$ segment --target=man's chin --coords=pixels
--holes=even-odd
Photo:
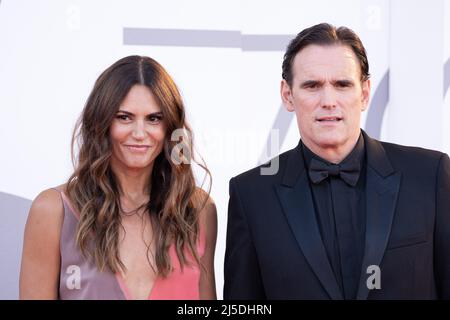
[[[337,147],[341,145],[345,142],[345,139],[339,135],[335,133],[327,133],[327,134],[319,136],[317,140],[316,138],[315,144],[323,148],[333,148]]]

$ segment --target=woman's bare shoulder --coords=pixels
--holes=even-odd
[[[207,192],[200,188],[197,188],[196,192],[200,203],[200,207],[199,216],[200,224],[207,230],[207,234],[211,232],[210,236],[214,237],[217,232],[217,212],[216,205],[213,199]]]
[[[59,271],[60,247],[60,237],[64,211],[63,203],[61,198],[60,191],[53,189],[48,189],[41,192],[34,200],[31,206],[25,228],[20,277],[20,297],[23,299],[53,299],[57,298],[57,288]]]
[[[52,222],[57,223],[62,220],[64,207],[63,206],[62,198],[60,193],[62,189],[58,189],[59,188],[53,188],[47,189],[39,193],[37,197],[33,201],[30,210],[27,223],[38,223],[45,220],[49,227]]]
[[[195,193],[196,197],[201,204],[210,205],[214,205],[215,207],[215,203],[213,199],[208,192],[199,187],[196,187]]]

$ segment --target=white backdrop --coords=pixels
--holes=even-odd
[[[280,128],[282,141],[280,153],[293,147],[298,143],[299,134],[292,114],[283,111],[279,94],[282,56],[287,41],[304,28],[322,22],[348,26],[359,34],[367,49],[372,77],[372,103],[362,120],[362,126],[374,137],[393,142],[426,147],[448,152],[450,148],[450,6],[450,0],[358,0],[332,1],[281,0],[275,1],[247,0],[216,1],[206,0],[127,1],[85,0],[2,0],[0,4],[0,119],[0,298],[16,298],[23,229],[30,202],[41,190],[64,183],[72,170],[70,155],[70,139],[75,122],[96,79],[103,70],[118,59],[131,54],[148,55],[160,62],[174,78],[182,93],[199,150],[213,174],[212,196],[218,207],[219,227],[215,264],[218,297],[222,299],[223,269],[229,178],[258,164],[269,157],[264,151],[269,131],[273,128]]]

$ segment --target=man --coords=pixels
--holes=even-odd
[[[361,112],[367,108],[370,94],[369,68],[365,50],[358,36],[347,27],[336,28],[328,24],[320,24],[304,30],[289,44],[283,62],[283,79],[281,85],[281,97],[288,111],[295,112],[301,140],[297,147],[278,156],[279,170],[273,175],[262,175],[260,166],[231,179],[225,262],[224,299],[423,299],[450,298],[450,160],[447,155],[439,152],[381,142],[371,138],[360,128]]]

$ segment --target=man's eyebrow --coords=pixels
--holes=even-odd
[[[323,83],[322,82],[318,80],[307,80],[303,82],[300,85],[301,88],[304,88],[316,85]]]
[[[354,83],[354,81],[349,79],[337,79],[339,80],[335,80],[334,79],[333,84],[344,85],[353,85]]]

